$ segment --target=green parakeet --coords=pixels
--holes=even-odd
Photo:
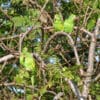
[[[56,31],[63,31],[64,27],[63,25],[62,16],[60,14],[56,14],[54,18],[54,21],[53,26]]]
[[[68,33],[71,33],[73,31],[74,27],[74,21],[76,16],[73,14],[71,14],[68,19],[67,18],[64,22],[64,31]]]
[[[26,70],[31,71],[31,70],[34,71],[35,69],[34,70],[35,66],[35,61],[33,57],[32,58],[32,54],[27,51],[27,48],[24,48],[20,56],[20,64],[24,66],[26,69]]]

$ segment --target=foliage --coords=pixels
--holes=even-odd
[[[56,14],[54,18],[54,22],[53,25],[56,31],[64,31],[70,33],[72,32],[74,28],[74,24],[75,16],[74,14],[71,14],[68,19],[65,19],[64,23],[62,20],[62,16],[58,14]]]
[[[73,31],[74,27],[74,25],[75,15],[71,14],[73,15],[70,15],[68,19],[65,20],[64,25],[64,31],[70,33]]]
[[[54,25],[53,25],[56,31],[63,31],[63,27],[65,27],[63,25],[62,16],[58,14],[56,14],[54,18]]]
[[[20,56],[20,64],[24,66],[26,70],[31,71],[31,69],[34,73],[35,64],[35,61],[32,56],[32,54],[27,51],[27,48],[24,48],[21,55]]]
[[[81,0],[69,0],[70,1],[64,0],[32,0],[17,0],[1,0],[0,3],[0,83],[0,100],[8,100],[8,96],[10,100],[24,99],[29,100],[33,100],[37,99],[42,100],[53,100],[60,92],[64,92],[63,97],[59,98],[63,100],[69,99],[67,100],[74,100],[77,98],[74,94],[71,87],[66,81],[66,79],[71,81],[76,84],[78,88],[81,92],[83,87],[84,82],[83,81],[85,76],[80,76],[80,69],[87,70],[88,62],[88,56],[91,39],[88,35],[84,33],[87,33],[79,29],[83,28],[88,31],[93,33],[96,25],[97,20],[100,16],[100,0],[82,0],[84,2],[77,2]],[[100,44],[100,39],[99,34],[97,38],[96,54],[94,64],[94,71],[92,77],[92,79],[98,75],[100,71],[100,46],[97,44]],[[91,85],[89,89],[89,93],[94,100],[99,100],[100,80],[91,82]],[[61,34],[53,38],[55,32],[64,32],[72,38],[74,42],[74,45],[65,35]],[[15,55],[11,59],[1,62],[1,58],[10,54]],[[77,60],[74,51],[76,46],[76,51],[79,55],[79,59],[81,64],[77,64]],[[41,20],[41,16],[42,14],[47,22],[43,23]],[[19,53],[20,44],[22,51]],[[27,34],[26,35],[23,40],[23,34]],[[44,52],[45,47],[47,50],[47,52]],[[22,40],[22,43],[19,42]],[[74,28],[77,27],[77,29]],[[96,58],[97,56],[98,60]]]

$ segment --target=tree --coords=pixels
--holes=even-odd
[[[7,0],[2,0],[0,3],[0,62],[0,99],[9,100],[23,99],[28,100],[57,100],[62,98],[62,100],[89,100],[93,99],[99,100],[100,96],[99,97],[100,83],[100,67],[99,69],[100,63],[100,17],[99,12],[100,14],[100,9],[99,0],[92,1],[86,0],[50,0],[11,0],[5,1]]]

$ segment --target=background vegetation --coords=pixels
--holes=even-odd
[[[0,0],[0,100],[100,100],[100,41],[100,0]]]

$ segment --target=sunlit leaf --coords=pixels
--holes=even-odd
[[[34,73],[35,67],[35,60],[32,55],[32,54],[27,51],[27,48],[24,48],[22,54],[20,56],[20,64],[24,66],[26,69],[26,70],[31,71],[33,71]]]
[[[67,18],[64,22],[64,31],[68,33],[71,33],[72,32],[74,28],[74,24],[75,16],[74,14],[71,14],[68,19]]]
[[[63,25],[62,16],[58,14],[56,14],[54,18],[54,21],[53,26],[56,31],[63,31],[63,27],[64,29]]]

